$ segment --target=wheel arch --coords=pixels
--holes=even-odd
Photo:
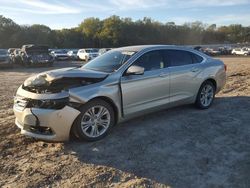
[[[119,117],[119,112],[118,108],[113,100],[108,97],[104,96],[97,96],[87,101],[88,102],[98,99],[100,99],[106,102],[111,105],[112,109],[114,110],[115,120],[115,124],[117,123],[119,118],[118,115]],[[84,105],[83,103],[82,105]]]
[[[214,85],[215,89],[216,92],[217,88],[217,83],[215,79],[213,78],[208,78],[206,79],[202,82],[201,83],[197,91],[197,93],[195,99],[196,101],[199,91],[203,84],[204,83],[207,81],[209,81]]]
[[[106,102],[111,105],[111,106],[114,111],[115,121],[115,126],[118,121],[119,117],[119,112],[118,108],[115,104],[113,100],[108,97],[104,96],[98,96],[96,97],[95,97],[91,99],[86,102],[87,103],[94,100],[99,99],[100,99]],[[77,116],[73,122],[70,129],[70,133],[69,133],[71,138],[74,138],[73,127],[75,126],[77,118],[79,117]],[[79,108],[85,104],[83,104],[78,107]]]
[[[207,78],[207,79],[203,81],[201,85],[205,82],[208,81],[209,81],[214,85],[215,89],[216,92],[217,88],[217,83],[215,79],[213,78]]]

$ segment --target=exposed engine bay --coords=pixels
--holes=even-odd
[[[63,78],[50,82],[46,82],[43,84],[39,85],[27,85],[23,84],[22,88],[28,91],[39,94],[48,93],[58,93],[62,91],[66,91],[71,88],[79,87],[87,85],[101,81],[102,79],[95,78],[97,79],[91,78]]]
[[[70,101],[68,92],[71,88],[75,88],[85,86],[99,82],[103,80],[107,77],[107,73],[91,70],[79,68],[67,68],[54,70],[41,73],[37,75],[32,76],[25,80],[21,87],[24,90],[32,93],[36,95],[40,95],[40,97],[21,97],[24,95],[16,96],[15,99],[16,108],[22,111],[26,108],[31,108],[54,109],[62,109],[67,105],[76,109],[82,104],[78,104],[80,103]],[[54,98],[49,96],[54,95]]]
[[[80,68],[67,68],[67,69],[51,71],[38,74],[38,75],[30,77],[31,78],[26,79],[22,87],[24,90],[39,94],[44,94],[59,93],[63,91],[68,91],[69,89],[84,86],[102,81],[106,78],[107,74],[103,73],[99,73],[94,71],[89,70],[87,71]],[[91,72],[91,77],[90,75]]]

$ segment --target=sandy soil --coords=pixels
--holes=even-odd
[[[115,127],[109,136],[100,141],[92,143],[73,141],[65,143],[49,143],[22,136],[14,124],[14,116],[12,111],[13,97],[18,86],[29,76],[33,73],[48,70],[44,68],[34,68],[26,70],[21,68],[0,71],[0,78],[1,82],[0,93],[0,187],[169,187],[245,187],[250,187],[250,77],[250,58],[238,57],[234,58],[220,58],[227,64],[228,70],[227,85],[217,96],[212,108],[203,111],[195,109],[192,105],[184,106],[155,113],[126,122]],[[59,62],[55,67],[70,66],[70,62],[66,63]]]

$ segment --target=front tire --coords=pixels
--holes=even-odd
[[[195,104],[199,109],[207,109],[212,105],[215,95],[215,88],[214,84],[210,81],[205,81],[201,86],[198,92]]]
[[[73,126],[73,134],[81,140],[92,141],[96,141],[101,139],[107,135],[111,128],[115,123],[115,120],[114,111],[110,104],[100,99],[95,99],[83,105],[84,106],[80,109],[81,113],[77,118]]]

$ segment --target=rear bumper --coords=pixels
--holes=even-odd
[[[21,130],[21,134],[33,137],[44,140],[53,141],[65,141],[69,139],[71,126],[76,118],[81,112],[71,107],[67,106],[59,110],[46,109],[34,108],[26,108],[23,110],[18,109],[14,104],[13,110],[16,117],[15,123]]]

